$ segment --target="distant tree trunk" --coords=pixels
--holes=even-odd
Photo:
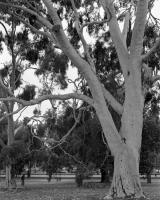
[[[76,176],[76,181],[77,187],[82,187],[83,183],[83,179],[84,179],[83,175],[79,173],[77,173]]]
[[[16,182],[15,178],[14,171],[12,171],[12,166],[10,163],[7,167],[6,165],[6,187],[9,189],[16,188]],[[8,119],[8,146],[12,144],[13,144],[14,140],[14,125],[13,116],[9,116]],[[11,110],[13,110],[12,107],[13,109],[13,105],[12,102],[10,106]]]
[[[150,182],[151,184],[151,173],[148,173],[146,174],[147,180],[148,185]]]
[[[101,183],[110,183],[110,175],[108,169],[102,168],[100,169],[101,177]]]

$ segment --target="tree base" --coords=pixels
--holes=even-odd
[[[136,198],[137,197],[131,197],[131,196],[120,198],[116,197],[112,197],[109,195],[105,196],[102,200],[150,200],[150,199],[144,196]]]

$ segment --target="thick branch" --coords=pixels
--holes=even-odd
[[[60,27],[58,28],[62,27],[61,21],[57,14],[57,12],[56,8],[53,7],[53,4],[51,0],[43,0],[43,2],[47,8],[48,10],[48,12],[52,19],[54,23],[54,27],[55,25],[57,28]]]
[[[98,80],[96,75],[91,68],[91,65],[83,59],[80,56],[75,49],[71,44],[65,34],[62,28],[60,21],[60,20],[61,19],[57,20],[58,16],[56,10],[53,6],[51,1],[49,0],[43,0],[43,1],[47,8],[49,13],[52,18],[54,24],[57,23],[59,23],[60,27],[60,29],[52,29],[58,43],[63,52],[65,53],[75,66],[79,69],[81,73],[84,77],[88,83],[92,92],[93,98],[98,101],[101,99],[97,92],[98,91],[102,92],[101,91],[101,86],[99,81]],[[103,100],[103,96],[101,92],[101,96]]]
[[[112,95],[109,91],[104,88],[104,86],[102,86],[103,91],[104,95],[105,98],[108,103],[118,114],[122,115],[123,111],[123,107]]]
[[[86,80],[91,90],[92,96],[94,100],[94,103],[93,100],[88,104],[93,105],[93,103],[102,126],[106,135],[106,137],[111,144],[119,145],[120,141],[120,137],[117,130],[110,113],[107,107],[101,85],[96,75],[91,68],[91,65],[79,56],[78,54],[69,41],[64,32],[61,25],[60,20],[61,19],[57,20],[57,16],[59,18],[55,9],[52,4],[51,0],[43,0],[44,3],[47,8],[48,12],[52,19],[53,23],[57,25],[57,29],[52,29],[53,32],[62,50],[69,58],[72,62],[80,71],[82,75]],[[122,55],[126,54],[129,55],[124,46],[121,38],[121,43],[123,47],[119,49],[119,53]],[[101,113],[103,113],[103,118],[101,114]],[[121,61],[123,61],[122,58],[121,56]],[[127,56],[123,56],[123,58],[126,57]],[[119,29],[120,35],[121,33]]]
[[[131,43],[130,52],[132,56],[132,57],[136,57],[141,55],[143,46],[143,40],[144,32],[146,21],[147,12],[148,8],[148,0],[139,0],[137,9],[136,18],[133,30]]]
[[[127,58],[128,60],[129,55],[125,45],[124,46],[122,34],[120,30],[119,26],[115,12],[114,5],[113,6],[113,1],[109,0],[102,0],[100,1],[106,13],[108,13],[108,11],[111,16],[111,18],[109,22],[108,21],[109,28],[113,42],[114,42],[115,46],[118,56],[123,72],[124,78],[126,78],[127,74],[128,63],[127,65],[126,62]]]
[[[84,95],[76,93],[68,93],[70,94],[57,95],[53,95],[51,94],[45,95],[33,100],[27,101],[20,99],[16,98],[16,97],[0,98],[0,101],[11,101],[16,102],[24,106],[30,106],[38,104],[46,100],[66,100],[74,98],[77,99],[87,102],[88,104],[94,106],[94,101],[90,98]]]

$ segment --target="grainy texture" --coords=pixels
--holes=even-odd
[[[46,183],[30,183],[25,186],[25,188],[18,188],[17,191],[7,191],[1,190],[0,193],[0,200],[98,200],[103,198],[106,194],[109,189],[109,186],[104,187],[100,188],[99,185],[97,189],[96,184],[92,186],[94,187],[92,188],[77,188],[74,183],[61,183],[55,184],[49,183],[51,184]],[[143,184],[142,183],[145,194],[152,200],[160,200],[160,181],[159,183],[155,183],[148,185],[144,183]]]

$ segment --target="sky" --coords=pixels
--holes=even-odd
[[[23,80],[27,83],[35,85],[38,85],[38,87],[42,87],[41,86],[38,79],[34,74],[34,70],[27,70],[24,75],[23,78]],[[6,46],[4,44],[4,49],[3,54],[0,54],[0,67],[1,69],[4,65],[4,63],[7,63],[10,59],[10,58],[7,52]],[[67,71],[67,75],[69,79],[75,80],[76,77],[77,79],[77,69],[75,68],[69,67],[69,70]],[[155,5],[152,11],[155,17],[160,18],[160,0],[156,0]],[[21,114],[21,119],[26,116],[28,117],[32,117],[33,115],[33,111],[36,106],[31,106],[33,107],[29,107],[22,113]],[[73,85],[69,85],[69,86],[66,91],[61,91],[61,90],[57,88],[54,92],[54,94],[63,93],[65,93],[72,92],[74,88]],[[49,101],[46,101],[42,103],[40,107],[42,111],[42,115],[48,108],[51,108],[50,103],[47,102]],[[92,42],[88,34],[85,34],[86,40]],[[15,115],[14,116],[15,121],[20,115],[20,113],[19,113]],[[4,31],[2,27],[0,25],[0,30]]]

